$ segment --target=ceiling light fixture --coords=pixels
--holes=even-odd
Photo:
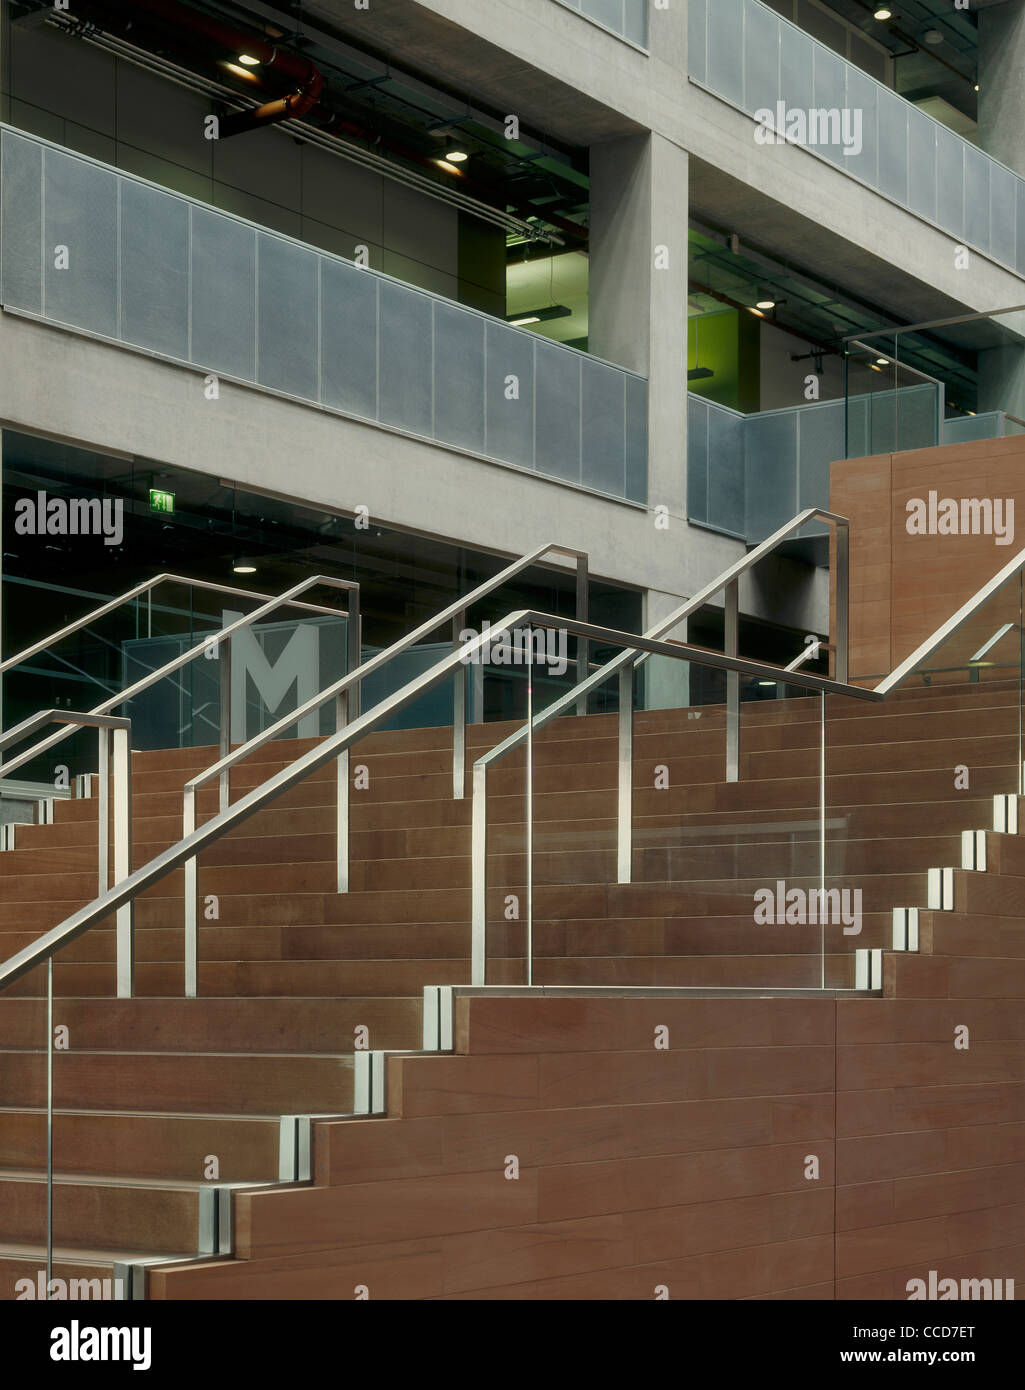
[[[759,310],[766,311],[770,311],[776,307],[776,303],[775,299],[768,297],[763,297],[756,302],[756,306]]]
[[[448,151],[445,157],[448,162],[455,164],[463,163],[470,157],[465,151],[459,150]]]
[[[237,574],[251,574],[256,572],[257,567],[250,559],[243,557],[238,557],[233,564],[233,572]]]
[[[930,29],[925,32],[923,36],[926,43],[933,46],[944,43],[944,36],[942,32],[936,29]]]
[[[527,323],[543,322],[571,316],[573,311],[565,305],[551,305],[546,307],[528,311],[522,311],[518,314],[507,316],[506,321],[512,326],[522,326]]]
[[[891,365],[890,360],[884,357],[876,358],[876,365],[883,367],[886,366]]]
[[[876,9],[873,16],[876,20],[883,21],[892,18],[892,12],[889,8],[881,7]]]
[[[243,53],[238,56],[238,62],[245,67],[255,67],[260,65],[260,60],[249,54]]]

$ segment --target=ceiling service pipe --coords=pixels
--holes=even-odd
[[[287,119],[306,116],[318,107],[324,83],[320,70],[309,60],[279,48],[267,41],[172,0],[131,0],[130,6],[116,6],[128,10],[133,16],[148,17],[172,31],[186,30],[235,55],[246,54],[257,59],[262,68],[296,83],[296,89],[285,96],[249,111],[227,115],[220,119],[219,136],[225,138]]]
[[[434,171],[436,160],[346,119],[320,101],[324,83],[320,70],[310,60],[286,51],[263,39],[191,8],[177,0],[71,0],[74,14],[97,16],[99,25],[112,11],[123,17],[125,31],[130,31],[136,18],[181,40],[184,34],[199,38],[237,57],[246,54],[259,60],[260,66],[297,83],[295,92],[245,112],[235,112],[219,117],[219,138],[225,138],[293,118],[309,117],[323,133],[343,141],[346,136],[392,151],[404,159]],[[546,212],[544,220],[581,244],[587,244],[588,232],[573,221]],[[495,190],[469,178],[463,184],[486,202],[496,198]],[[534,208],[523,209],[513,204],[519,216],[537,215]]]

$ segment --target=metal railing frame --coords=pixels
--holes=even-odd
[[[231,637],[280,607],[288,605],[319,616],[343,617],[339,610],[318,605],[294,602],[295,596],[317,586],[349,591],[347,618],[348,665],[359,664],[360,652],[359,586],[357,582],[316,575],[276,597],[206,581],[194,580],[174,575],[160,575],[130,590],[0,664],[0,674],[46,650],[126,603],[143,596],[161,583],[174,582],[228,595],[266,600],[261,606],[228,626],[207,634],[193,647],[93,709],[92,715],[105,715],[215,648],[219,659],[220,715],[219,747],[223,755],[230,747],[231,669]],[[52,748],[72,733],[71,727],[52,735],[0,766],[0,777],[8,776],[16,769]],[[225,660],[220,661],[220,643],[225,643]]]
[[[342,728],[186,836],[0,965],[0,990],[54,954],[181,865],[345,751],[415,699],[482,652],[492,634],[480,634]],[[696,647],[626,633],[527,609],[508,614],[499,626],[504,629],[526,625],[552,629],[608,645],[623,645],[628,656],[638,653],[671,657],[753,677],[777,679],[785,673],[788,683],[814,691],[844,695],[870,703],[882,702],[911,675],[920,662],[949,639],[1000,587],[1025,567],[1024,548],[876,687],[869,688],[796,670],[787,674],[778,667]],[[486,880],[479,874],[473,885],[473,984],[484,984],[486,938]],[[486,876],[486,819],[476,818],[474,826],[474,857],[483,860]],[[486,766],[481,759],[474,766],[474,808],[487,808],[479,792],[486,791]]]
[[[835,628],[831,645],[834,678],[842,683],[847,682],[849,659],[849,519],[817,507],[803,510],[647,632],[646,639],[665,638],[720,591],[724,591],[724,655],[737,657],[739,636],[739,585],[741,577],[801,528],[817,519],[835,527],[835,561],[833,572]],[[638,641],[600,668],[496,746],[474,765],[475,789],[478,768],[491,766],[530,736],[573,705],[585,705],[588,695],[619,672],[617,840],[617,882],[629,883],[631,871],[632,784],[629,769],[632,764],[634,729],[633,706],[636,668],[651,654]],[[739,669],[726,669],[726,781],[737,781],[740,767],[740,726]]]
[[[0,751],[53,723],[75,728],[95,727],[98,735],[98,891],[101,898],[111,886],[111,867],[114,886],[126,879],[131,871],[132,843],[131,748],[131,719],[97,713],[51,709],[37,713],[0,737]],[[118,998],[131,998],[134,990],[134,899],[117,908],[116,931],[116,992]],[[113,775],[113,826],[110,822],[110,789],[111,771]]]
[[[363,681],[432,632],[451,623],[452,654],[461,657],[475,645],[461,642],[468,608],[550,554],[559,554],[576,562],[575,604],[578,618],[586,621],[588,610],[588,553],[552,543],[546,544],[524,556],[345,675],[233,751],[224,750],[221,759],[184,785],[183,834],[187,837],[196,831],[199,789],[217,778],[221,787],[220,811],[230,803],[230,771],[257,749],[279,737],[301,719],[333,701],[337,734],[359,713],[359,698]],[[336,785],[336,891],[343,893],[349,889],[350,832],[349,762],[347,745],[338,762]],[[185,861],[185,937],[186,997],[194,997],[198,986],[198,863],[194,856]],[[464,677],[457,670],[453,696],[453,748],[452,763],[453,799],[465,797],[466,727],[466,690]],[[589,671],[587,642],[580,642],[577,654],[578,683]],[[493,627],[479,639],[483,642],[491,641],[498,630]],[[586,701],[580,701],[576,713],[586,713]]]

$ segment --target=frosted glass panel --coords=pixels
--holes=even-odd
[[[779,94],[779,40],[780,22],[772,12],[748,0],[744,33],[745,84],[744,91],[746,108],[753,111],[763,108],[774,110]]]
[[[536,423],[535,458],[538,471],[572,482],[581,481],[580,440],[580,356],[538,338],[535,343],[535,377]]]
[[[738,104],[743,102],[743,48],[741,40],[742,0],[717,0],[707,13],[708,36],[707,41],[708,54],[707,83],[715,92]]]
[[[43,260],[46,316],[111,338],[117,334],[117,240],[116,236],[117,178],[112,171],[48,148],[43,158],[45,209]]]
[[[321,256],[321,399],[324,404],[369,418],[377,417],[377,298],[379,281],[364,270]]]
[[[203,366],[251,381],[255,379],[255,231],[231,219],[194,206],[192,212],[192,321],[191,360]]]
[[[435,436],[440,440],[480,452],[485,449],[484,428],[484,357],[485,325],[480,317],[440,302],[435,308]]]
[[[318,374],[316,325],[317,321],[317,255],[312,251],[271,236],[260,236],[258,240],[259,274],[259,381],[276,389],[309,399],[317,399]]]
[[[625,398],[622,375],[604,364],[580,357],[581,373],[582,481],[587,486],[619,496],[625,495]]]
[[[632,373],[344,260],[83,157],[55,149],[29,135],[0,130],[0,287],[7,305],[240,381],[254,384],[576,484],[642,503],[647,502],[647,382]]]
[[[42,147],[4,130],[2,138],[2,175],[0,179],[3,213],[0,241],[0,277],[3,303],[38,314],[42,306],[41,216],[42,174]]]
[[[379,395],[381,419],[410,431],[427,435],[432,434],[432,303],[429,298],[388,281],[382,281],[380,286]]]
[[[970,146],[965,149],[965,236],[967,241],[983,250],[989,250],[991,240],[990,219],[990,160],[981,152]]]
[[[842,55],[844,30],[820,9],[801,1],[800,20],[818,39],[777,15],[780,4],[770,7],[759,0],[688,0],[688,77],[752,116],[782,100],[789,111],[824,113],[832,126],[834,115],[848,115],[847,132],[810,135],[808,149],[948,233],[1007,265],[1025,266],[1025,180],[919,110]],[[776,93],[777,45],[779,85]]]
[[[534,467],[534,417],[533,336],[489,321],[486,328],[487,371],[486,384],[486,408],[487,452],[494,457],[529,468]]]
[[[159,353],[181,359],[188,357],[188,259],[189,207],[183,200],[133,181],[121,181],[121,335],[128,341]]]
[[[687,514],[690,519],[700,522],[708,522],[708,427],[709,408],[706,402],[692,393],[688,398],[687,471]]]

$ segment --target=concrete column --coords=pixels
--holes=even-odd
[[[979,93],[978,106],[979,140],[982,149],[1025,177],[1025,16],[1025,0],[1004,0],[1004,3],[988,3],[978,9],[979,45]]]
[[[671,522],[670,530],[653,531],[653,542],[672,544],[686,515],[686,423],[688,243],[688,155],[676,145],[655,134],[642,134],[590,147],[589,350],[649,378],[649,507],[667,506]]]
[[[650,656],[642,669],[645,694],[644,705],[645,709],[680,709],[690,704],[690,675],[688,663],[675,661],[669,658]],[[683,603],[681,596],[650,590],[645,594],[644,629],[648,631]],[[669,634],[666,638],[683,641],[687,638],[687,620]]]
[[[978,409],[980,413],[991,411],[1005,411],[1025,420],[1025,346],[1012,344],[1004,347],[986,349],[978,354],[979,389],[978,396]]]

